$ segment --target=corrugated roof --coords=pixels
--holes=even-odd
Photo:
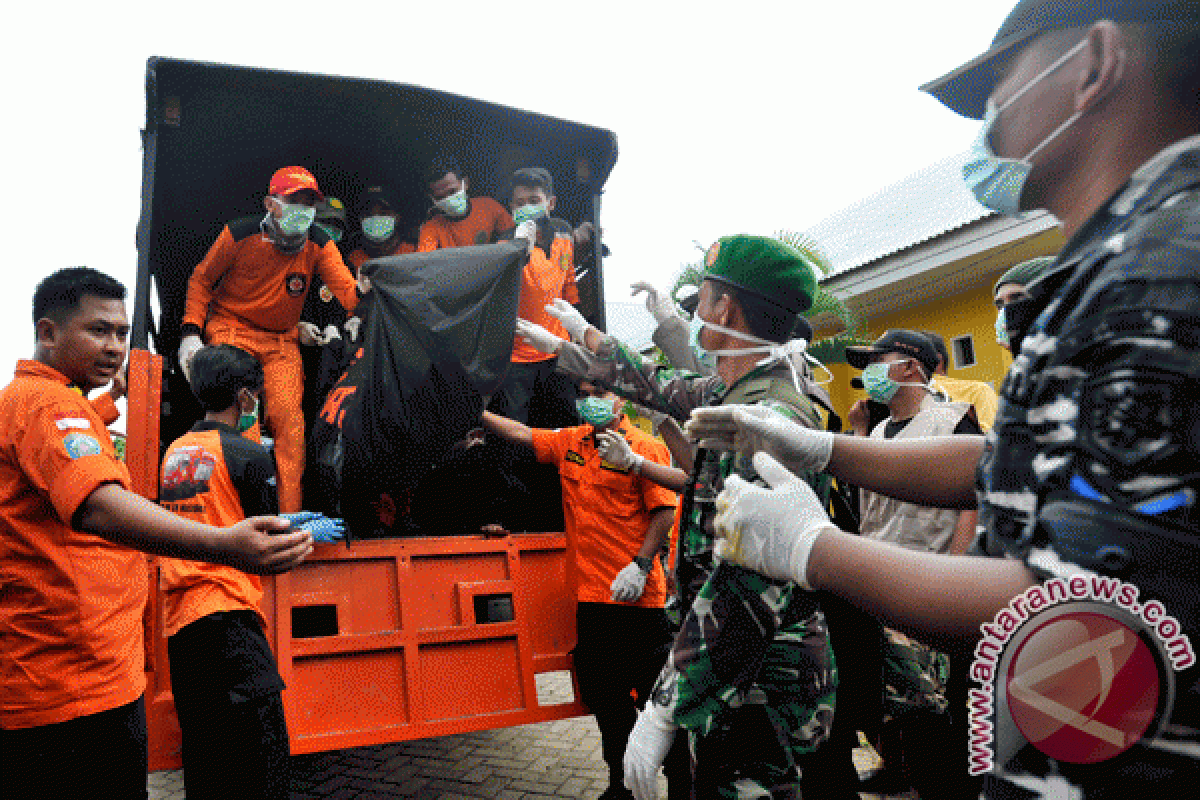
[[[963,183],[961,169],[968,155],[964,152],[939,161],[837,212],[813,226],[806,233],[815,239],[832,262],[834,275],[859,267],[941,235],[995,213],[980,205]]]
[[[654,318],[646,309],[644,302],[610,301],[605,304],[608,333],[624,343],[640,351],[653,346],[652,335],[657,326]]]

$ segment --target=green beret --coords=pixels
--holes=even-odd
[[[811,308],[817,289],[817,270],[799,250],[775,238],[745,235],[722,237],[708,249],[705,261],[705,279],[713,279],[758,296],[783,310],[798,314]]]
[[[1001,286],[1008,284],[1027,286],[1047,272],[1057,259],[1051,255],[1032,259],[1019,263],[1005,272],[996,283],[993,290],[993,297],[998,292]]]

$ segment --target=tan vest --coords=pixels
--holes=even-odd
[[[860,530],[863,535],[872,539],[890,542],[913,550],[943,553],[948,551],[960,511],[916,505],[864,490],[860,494],[861,517]],[[926,395],[920,410],[894,439],[912,439],[936,436],[951,435],[971,407],[968,403],[939,402]],[[870,435],[875,439],[883,439],[888,419],[877,425]]]

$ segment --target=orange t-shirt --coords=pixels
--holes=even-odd
[[[263,446],[218,423],[203,420],[171,445],[164,458],[160,488],[160,502],[168,510],[201,523],[227,528],[249,516],[278,513],[274,463]],[[218,611],[253,610],[266,626],[260,607],[262,591],[260,578],[233,568],[189,560],[166,558],[162,560],[160,584],[164,591],[165,633],[170,637],[192,622]]]
[[[335,244],[328,236],[314,226],[300,250],[293,254],[281,252],[261,231],[259,218],[247,217],[228,223],[189,279],[183,323],[203,331],[210,315],[253,329],[278,333],[290,332],[300,320],[306,296],[315,274],[319,275],[348,313],[357,305],[356,283]]]
[[[0,728],[15,729],[54,724],[116,708],[136,700],[145,690],[142,614],[147,594],[147,562],[141,553],[71,527],[74,516],[91,493],[105,483],[130,488],[130,474],[116,456],[110,436],[88,400],[59,372],[39,362],[20,360],[13,381],[0,392],[0,710]]]
[[[470,205],[467,215],[461,218],[450,218],[438,213],[420,227],[417,252],[430,252],[440,249],[488,244],[497,241],[499,234],[514,228],[514,222],[511,215],[500,203],[489,197],[474,197],[469,200]]]
[[[517,316],[540,325],[561,338],[570,338],[560,321],[546,312],[545,307],[555,299],[561,298],[578,305],[580,298],[575,278],[572,234],[559,232],[554,235],[549,255],[539,246],[533,248],[529,260],[524,268]],[[546,354],[533,347],[518,334],[515,338],[511,361],[515,363],[538,362],[555,358],[555,354]]]
[[[358,248],[351,252],[347,258],[353,268],[356,269],[369,260],[373,258],[383,256],[371,256],[362,248]],[[386,255],[400,255],[409,254],[417,252],[416,246],[406,241],[400,241],[394,249]]]
[[[677,494],[629,471],[619,470],[601,459],[595,446],[592,426],[585,425],[555,430],[533,429],[534,452],[540,462],[556,464],[560,474],[569,560],[569,576],[579,602],[611,602],[611,583],[619,572],[630,563],[643,545],[653,512],[661,508],[674,508],[679,500]],[[670,464],[667,447],[639,431],[622,416],[616,429],[626,438],[634,452],[660,464]],[[656,556],[642,595],[636,606],[662,608],[666,598],[664,573]]]

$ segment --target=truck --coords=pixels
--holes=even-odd
[[[435,154],[453,152],[471,177],[472,194],[498,195],[515,168],[542,165],[556,177],[557,215],[576,225],[588,219],[598,227],[601,193],[617,157],[616,136],[604,129],[408,84],[154,57],[147,61],[142,187],[129,369],[126,457],[136,492],[159,500],[159,466],[165,447],[201,415],[175,359],[188,279],[227,220],[261,212],[267,181],[277,167],[299,163],[314,172],[325,194],[354,199],[370,181],[387,181],[421,210],[428,208],[422,169]],[[263,579],[266,631],[287,688],[283,694],[293,753],[299,754],[552,720],[587,713],[577,699],[548,706],[538,703],[538,676],[571,670],[575,604],[566,575],[567,543],[561,530],[441,537],[434,531],[416,538],[371,539],[317,546],[309,559],[292,572]],[[180,765],[179,733],[172,702],[156,559],[147,559],[151,589],[145,620],[150,769]],[[577,270],[582,310],[592,323],[604,328],[602,247]]]

